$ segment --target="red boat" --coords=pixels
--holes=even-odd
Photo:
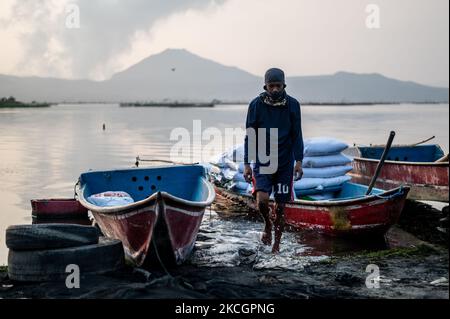
[[[79,203],[79,201],[73,198],[59,198],[55,199],[31,199],[32,213],[32,223],[35,224],[64,223],[69,224],[92,225],[92,221],[88,218],[88,210]]]
[[[69,218],[83,218],[88,216],[88,210],[80,204],[78,200],[71,198],[62,198],[58,199],[31,199],[32,212],[32,216],[38,218],[48,219]]]
[[[285,222],[297,229],[317,230],[326,234],[334,236],[361,235],[377,235],[384,234],[394,224],[398,221],[404,206],[409,187],[400,187],[386,191],[378,189],[373,189],[371,195],[366,196],[367,186],[351,183],[345,183],[341,191],[337,192],[332,200],[325,200],[317,201],[301,199],[296,199],[285,206]],[[223,201],[242,202],[252,209],[256,210],[256,202],[251,195],[227,189],[216,185],[217,198]],[[272,209],[274,203],[270,201]]]
[[[189,256],[194,246],[205,208],[211,204],[215,197],[214,189],[207,179],[204,168],[198,165],[175,166],[143,168],[137,168],[122,170],[88,172],[81,175],[76,193],[81,204],[91,211],[102,231],[106,236],[118,239],[122,241],[127,258],[137,266],[149,266],[161,263],[165,265],[178,265],[185,261]],[[126,191],[135,202],[121,206],[103,207],[95,205],[88,200],[91,195],[109,191]]]
[[[392,146],[375,185],[379,188],[384,189],[389,189],[402,185],[407,185],[412,187],[408,198],[418,200],[428,200],[449,202],[449,166],[448,155],[444,156],[442,149],[437,145],[424,145],[420,146]],[[369,147],[357,147],[358,155],[354,158],[353,165],[353,169],[349,174],[354,182],[368,185],[375,171],[384,148],[383,146],[373,146]]]

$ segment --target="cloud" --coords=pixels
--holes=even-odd
[[[157,22],[149,34],[143,34],[134,40],[132,53],[133,57],[151,50],[157,52],[169,47],[181,47],[200,55],[227,65],[238,66],[254,74],[262,75],[267,68],[274,66],[284,68],[288,75],[311,75],[330,74],[340,71],[347,71],[361,73],[381,73],[388,76],[404,80],[410,80],[427,84],[448,83],[448,59],[449,47],[448,10],[449,2],[445,0],[424,1],[420,0],[347,0],[343,1],[329,0],[229,0],[221,6],[211,6],[204,10],[188,10],[172,14],[169,18]],[[368,16],[367,6],[374,3],[379,6],[381,25],[380,29],[369,29],[365,23]]]
[[[171,48],[185,48],[192,52],[227,65],[234,65],[252,73],[262,75],[265,69],[274,65],[285,68],[289,75],[328,74],[343,70],[352,72],[369,73],[376,72],[395,78],[429,84],[448,85],[449,22],[448,15],[449,0],[376,0],[276,0],[38,0],[0,0],[0,37],[6,45],[0,52],[0,73],[28,74],[82,78],[104,79],[150,55]],[[381,14],[381,29],[369,30],[365,23],[367,17],[366,6],[372,3],[379,5]],[[72,3],[79,5],[81,29],[69,29],[65,27],[67,5]]]
[[[19,73],[36,73],[44,75],[59,76],[78,78],[103,78],[110,75],[110,64],[114,57],[128,48],[136,33],[151,29],[155,22],[174,13],[194,8],[199,9],[213,3],[221,3],[226,0],[129,0],[125,1],[101,0],[78,0],[74,1],[66,0],[18,0],[10,4],[8,17],[0,16],[0,24],[11,32],[15,32],[17,38],[21,46],[21,58],[17,66]],[[68,28],[65,22],[76,14],[73,10],[67,11],[69,5],[76,5],[79,9],[80,28]]]

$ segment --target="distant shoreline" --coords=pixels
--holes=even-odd
[[[16,102],[10,103],[11,102],[4,103],[0,102],[0,108],[40,108],[49,107],[52,105],[49,103],[21,103]]]
[[[216,103],[182,103],[176,102],[170,103],[164,102],[160,103],[156,102],[148,102],[139,103],[141,102],[137,102],[133,103],[119,103],[120,107],[214,107]]]
[[[60,102],[40,103],[0,103],[0,108],[36,108],[49,107],[53,105],[80,104],[119,104],[120,107],[162,107],[181,108],[202,107],[211,108],[215,106],[228,105],[248,105],[249,102],[240,101],[230,102],[221,102],[211,103],[203,102],[191,103],[187,102],[173,103],[161,102],[163,103],[151,102],[147,103],[141,102],[130,103],[126,102],[87,101],[77,101],[75,102],[64,101]],[[383,105],[398,105],[411,104],[416,105],[420,104],[427,105],[436,105],[449,104],[449,102],[300,102],[301,106],[360,106]]]

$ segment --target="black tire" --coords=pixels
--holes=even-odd
[[[11,280],[32,282],[41,281],[48,281],[63,280],[71,274],[66,271],[66,267],[71,264],[78,265],[80,272],[80,276],[92,274],[101,274],[111,272],[119,269],[124,266],[124,253],[121,241],[114,239],[109,239],[101,237],[98,244],[59,249],[27,251],[18,251],[10,250],[8,256],[8,275]]]
[[[32,250],[55,249],[80,246],[83,245],[89,245],[98,243],[99,233],[95,227],[70,224],[64,224],[59,223],[55,224],[44,224],[22,225],[16,225],[8,227],[6,231],[6,246],[10,249],[19,251],[20,250]]]

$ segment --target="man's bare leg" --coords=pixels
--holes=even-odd
[[[280,243],[285,224],[284,215],[284,203],[276,203],[275,206],[276,217],[274,225],[275,231],[275,240],[272,249],[272,253],[279,253],[280,247]]]
[[[272,239],[272,223],[270,219],[269,200],[269,194],[264,192],[258,191],[256,196],[257,200],[257,204],[259,211],[263,218],[265,223],[265,227],[264,232],[261,239],[264,244],[267,245],[271,245]]]

